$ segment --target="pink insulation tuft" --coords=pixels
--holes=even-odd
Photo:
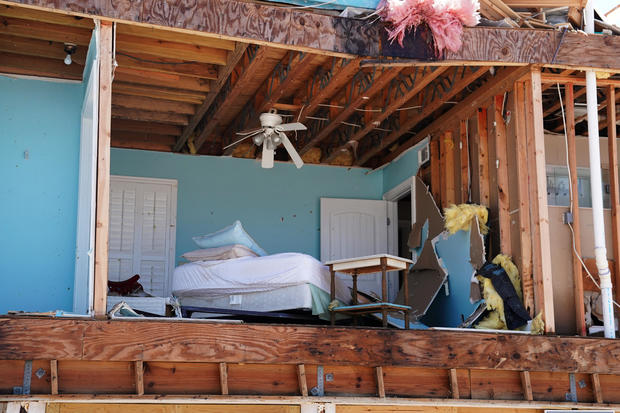
[[[381,0],[377,9],[378,13],[389,26],[387,30],[391,41],[397,40],[402,47],[404,36],[408,30],[414,29],[421,24],[426,24],[432,32],[437,53],[441,55],[445,49],[455,52],[459,50],[461,46],[462,25],[475,26],[479,21],[479,0]]]

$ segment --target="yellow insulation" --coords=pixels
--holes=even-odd
[[[521,279],[516,265],[512,262],[511,257],[503,254],[498,254],[492,261],[493,264],[500,265],[506,272],[520,300],[523,301],[521,282]]]
[[[471,226],[471,222],[477,215],[481,234],[486,235],[488,231],[487,223],[488,219],[488,211],[486,207],[478,205],[468,204],[462,204],[458,205],[451,205],[447,208],[444,209],[445,227],[451,235],[460,230],[469,230]]]

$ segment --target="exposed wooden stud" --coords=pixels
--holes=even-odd
[[[110,153],[112,106],[112,82],[113,60],[112,52],[113,36],[113,23],[102,20],[100,30],[99,103],[97,171],[97,187],[95,239],[94,295],[94,314],[96,318],[105,318],[107,302],[109,221],[110,175]]]
[[[429,143],[430,157],[431,179],[431,192],[436,203],[439,207],[441,204],[441,179],[440,181],[441,169],[439,155],[439,142],[435,139],[431,139]]]
[[[51,360],[50,361],[50,384],[51,388],[50,390],[52,395],[57,395],[58,393],[58,364],[57,360],[53,359]]]
[[[461,203],[467,203],[469,200],[470,182],[469,157],[468,125],[468,119],[462,119],[460,122],[460,157],[461,179]]]
[[[379,397],[384,398],[386,397],[384,381],[383,370],[381,366],[377,366],[375,369],[377,384],[377,392]]]
[[[612,244],[614,261],[615,281],[616,290],[615,293],[616,299],[620,299],[620,192],[620,185],[618,173],[618,159],[616,115],[616,101],[615,90],[613,86],[607,86],[607,121],[608,141],[609,163],[609,182],[611,190],[610,193],[612,237]]]
[[[134,361],[135,384],[136,388],[135,391],[137,395],[144,395],[144,364],[142,360]]]
[[[456,193],[455,178],[456,166],[454,159],[455,146],[452,131],[446,131],[443,136],[445,151],[445,159],[444,163],[445,173],[446,200],[445,205],[446,207],[456,203]]]
[[[229,394],[228,383],[228,370],[227,363],[223,362],[219,363],[219,372],[220,384],[221,394],[223,395],[227,395]]]
[[[116,79],[113,85],[113,90],[114,94],[120,94],[134,96],[140,96],[158,99],[172,100],[181,102],[185,102],[195,104],[201,104],[206,97],[206,93],[192,91],[179,89],[160,87],[154,87],[151,85],[141,85],[125,82],[121,82]]]
[[[596,403],[600,404],[604,403],[604,401],[599,375],[598,373],[592,373],[591,376],[591,381],[594,395]]]
[[[170,88],[176,88],[191,91],[209,92],[211,85],[210,80],[201,78],[170,73],[156,72],[119,66],[115,70],[115,81],[126,82],[151,86],[160,86]]]
[[[521,276],[524,306],[529,311],[531,316],[535,316],[535,309],[532,272],[532,246],[528,176],[527,130],[525,108],[524,84],[518,81],[514,86],[515,127],[516,135],[516,151],[517,189],[519,201],[519,224],[520,256],[519,268]]]
[[[301,364],[297,365],[297,373],[299,389],[300,393],[303,397],[307,397],[308,395],[307,378],[306,380],[305,366],[304,364]]]
[[[543,311],[543,316],[545,323],[545,332],[552,334],[555,330],[555,326],[551,259],[551,250],[547,201],[546,168],[544,141],[544,129],[542,111],[542,97],[540,77],[541,73],[539,68],[532,68],[530,76],[530,80],[527,84],[528,93],[526,95],[527,100],[532,132],[531,138],[529,142],[530,148],[529,152],[532,156],[531,170],[535,178],[529,182],[533,187],[535,197],[531,200],[534,213],[534,245],[535,257],[534,280],[535,300],[537,304],[537,311]]]
[[[531,380],[529,371],[521,371],[520,373],[522,389],[523,395],[525,400],[530,401],[534,400],[533,399],[533,394]]]
[[[448,206],[447,191],[447,179],[446,150],[446,144],[445,135],[443,132],[439,137],[439,171],[440,169],[439,178],[439,184],[440,202],[438,205],[443,209]]]
[[[458,381],[457,370],[455,369],[450,369],[449,371],[450,379],[450,383],[451,395],[453,399],[459,399],[460,397],[459,386]]]
[[[496,95],[494,99],[494,105],[495,144],[497,165],[498,207],[500,234],[500,249],[502,253],[512,257],[511,234],[510,202],[509,195],[508,165],[506,125],[503,116],[504,94],[501,95]]]
[[[489,171],[488,144],[487,108],[479,108],[477,116],[478,134],[478,146],[479,188],[480,204],[489,207],[490,205],[490,194]]]
[[[217,79],[218,73],[218,66],[213,64],[207,64],[155,56],[143,55],[138,53],[126,54],[122,52],[117,52],[116,59],[119,67],[123,67],[148,71],[182,75],[193,77],[209,79]]]
[[[576,330],[579,335],[586,336],[586,331],[584,301],[583,290],[582,265],[579,257],[581,253],[580,216],[578,190],[577,155],[575,129],[574,96],[573,84],[565,84],[566,126],[566,133],[568,148],[568,153],[569,171],[572,191],[571,198],[571,208],[573,216],[573,233],[574,239],[571,240],[575,251],[571,250],[573,270],[573,278],[574,294]]]

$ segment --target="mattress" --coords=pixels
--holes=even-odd
[[[198,261],[185,264],[175,269],[172,282],[172,293],[181,300],[182,305],[188,305],[188,299],[197,298],[204,300],[218,299],[230,302],[231,296],[270,292],[290,287],[300,288],[287,290],[291,292],[302,293],[301,297],[305,297],[307,305],[307,291],[313,287],[329,294],[330,288],[330,274],[328,268],[319,261],[309,255],[297,253],[284,253],[260,257],[248,257],[219,261]],[[350,293],[348,287],[340,280],[336,278],[336,298],[343,302],[350,302]],[[296,305],[289,308],[300,308],[301,301],[299,297],[291,296],[291,300],[296,301]],[[262,296],[266,301],[274,297]]]

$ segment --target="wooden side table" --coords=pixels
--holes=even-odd
[[[411,310],[408,301],[408,283],[406,275],[403,282],[405,305],[401,305],[388,302],[387,289],[387,272],[406,270],[412,262],[411,260],[386,254],[375,255],[345,259],[326,262],[331,274],[331,301],[335,300],[335,282],[336,272],[348,274],[352,276],[353,286],[353,305],[336,307],[331,310],[331,324],[335,325],[335,317],[336,313],[343,313],[350,314],[354,316],[361,314],[373,313],[379,311],[382,313],[382,322],[384,327],[387,327],[387,316],[389,312],[403,312],[405,320],[405,328],[409,329],[409,314]],[[358,304],[357,297],[357,277],[362,274],[368,274],[370,273],[381,273],[382,279],[382,302],[365,304]]]

